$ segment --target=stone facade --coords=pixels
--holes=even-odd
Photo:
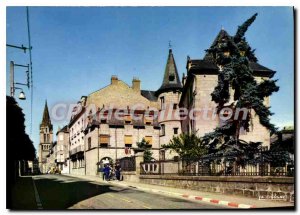
[[[187,115],[186,119],[182,120],[182,131],[187,133],[190,132],[196,132],[199,137],[201,137],[210,132],[215,128],[220,125],[219,117],[215,114],[214,110],[216,110],[217,105],[213,102],[211,98],[211,94],[217,84],[218,80],[218,75],[205,70],[198,74],[193,75],[192,79],[186,87],[187,89],[185,96],[181,98],[181,107],[188,107],[189,111],[189,115]],[[252,124],[249,132],[245,132],[240,134],[240,139],[247,141],[254,141],[262,142],[264,146],[270,147],[270,133],[265,127],[260,124],[258,116],[256,116],[254,111],[252,111]],[[193,113],[198,117],[193,121],[190,117],[192,109],[197,110]],[[265,98],[265,105],[270,106],[270,98]],[[265,77],[255,77],[258,83]],[[206,113],[204,113],[204,109],[207,109]],[[228,104],[229,104],[233,101],[229,101]]]
[[[56,163],[58,167],[61,171],[63,173],[69,173],[69,155],[69,130],[67,126],[66,126],[61,129],[60,128],[56,134],[57,138],[57,146],[56,159]]]
[[[218,66],[204,60],[187,60],[187,76],[180,81],[174,57],[170,48],[161,88],[155,91],[142,90],[140,79],[133,78],[131,87],[116,76],[112,76],[109,85],[86,96],[82,96],[77,106],[74,110],[68,126],[69,130],[69,136],[68,151],[64,151],[65,155],[56,159],[61,161],[67,159],[70,163],[69,169],[71,174],[79,174],[96,175],[103,161],[116,161],[121,158],[134,155],[133,149],[137,148],[137,143],[144,138],[148,142],[148,146],[153,153],[153,160],[173,160],[177,153],[163,150],[161,145],[168,144],[172,137],[185,133],[195,132],[201,137],[207,133],[212,131],[221,124],[218,117],[206,119],[199,118],[192,120],[188,113],[186,119],[180,120],[181,108],[187,108],[187,110],[209,108],[207,116],[213,116],[216,105],[211,99],[211,95],[218,81]],[[270,133],[259,122],[257,116],[252,112],[253,117],[251,131],[240,135],[246,141],[260,141],[267,147],[270,143]],[[251,63],[250,67],[252,67],[256,76],[256,80],[260,81],[264,78],[268,78],[272,71],[256,63]],[[66,145],[67,135],[62,142],[57,145]],[[120,117],[110,117],[117,112]],[[266,97],[266,106],[271,101]],[[43,135],[48,130],[43,130]],[[156,120],[155,115],[159,115]]]
[[[100,123],[99,125],[91,126],[86,130],[85,139],[85,146],[86,168],[86,175],[93,175],[97,174],[97,169],[103,164],[102,161],[106,159],[110,159],[115,161],[121,158],[126,157],[134,156],[134,151],[133,149],[137,148],[137,142],[141,142],[143,138],[152,138],[151,143],[149,143],[149,147],[151,147],[152,155],[155,160],[159,160],[159,129],[158,129],[151,125],[146,125],[143,127],[136,127],[131,124],[126,124],[122,127],[118,127],[112,126],[106,123]],[[108,138],[107,143],[102,142],[101,137],[104,136]],[[126,139],[130,136],[130,142]]]
[[[237,195],[250,197],[257,198],[269,198],[273,197],[273,200],[289,201],[294,202],[294,178],[288,177],[257,177],[233,176],[229,177],[225,176],[181,176],[159,175],[141,175],[138,182],[163,186],[176,187],[186,189],[196,190],[208,192],[212,192]]]

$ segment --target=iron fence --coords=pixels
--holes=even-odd
[[[124,157],[119,160],[119,161],[122,171],[134,171],[136,170],[136,166],[135,157],[133,156],[131,157]]]
[[[219,156],[207,157],[204,158],[200,158],[196,160],[187,160],[189,159],[181,160],[168,160],[145,163],[140,163],[141,174],[146,175],[166,175],[171,174],[171,175],[194,176],[290,176],[294,176],[294,166],[293,162],[287,162],[281,165],[275,165],[276,163],[262,159],[260,156],[256,161],[240,162],[235,159],[227,157],[217,157]]]

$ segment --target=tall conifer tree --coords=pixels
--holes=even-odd
[[[249,131],[250,123],[255,113],[259,118],[259,122],[273,134],[276,130],[275,126],[270,121],[271,112],[269,107],[264,104],[264,99],[268,97],[274,92],[278,91],[279,87],[275,84],[277,80],[272,80],[273,75],[268,79],[263,80],[258,84],[249,65],[249,62],[258,62],[254,52],[246,40],[245,35],[246,31],[256,18],[257,14],[254,14],[253,16],[240,26],[239,26],[235,36],[229,36],[225,31],[217,40],[206,52],[217,65],[220,68],[218,76],[218,83],[211,95],[213,100],[217,105],[218,113],[222,114],[222,109],[226,107],[231,109],[232,117],[223,122],[223,125],[219,126],[212,132],[207,134],[202,138],[203,142],[209,145],[211,153],[217,153],[224,156],[229,155],[241,155],[248,158],[255,153],[261,143],[247,143],[239,138],[241,129]],[[242,117],[242,114],[234,118],[237,109],[248,109],[246,117]]]

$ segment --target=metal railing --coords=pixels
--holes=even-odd
[[[136,166],[135,157],[133,156],[131,157],[124,157],[119,160],[122,171],[134,171],[136,170]]]
[[[171,175],[194,176],[281,176],[294,177],[294,163],[285,163],[285,165],[278,166],[274,166],[274,162],[269,162],[262,160],[258,162],[243,162],[243,164],[239,163],[235,161],[224,159],[224,157],[213,157],[213,159],[200,159],[196,161],[194,160],[182,160],[176,161],[172,160],[162,161],[158,161],[146,163],[141,163],[140,166],[142,175]]]

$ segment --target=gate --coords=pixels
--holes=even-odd
[[[135,171],[136,169],[135,156],[131,156],[133,157],[124,157],[120,159],[119,160],[122,171]]]

